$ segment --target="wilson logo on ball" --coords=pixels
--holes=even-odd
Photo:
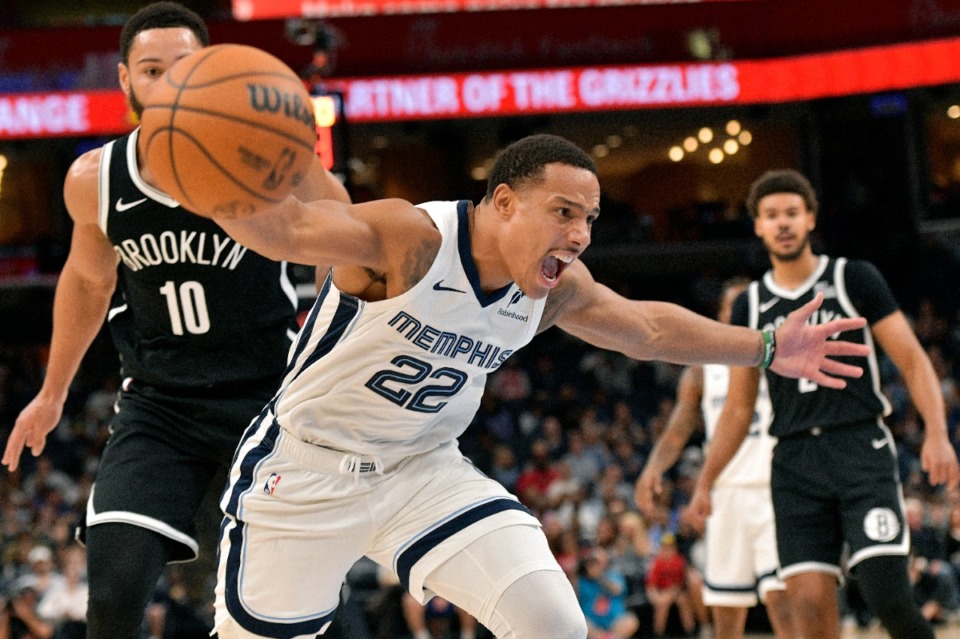
[[[255,111],[260,112],[278,113],[282,111],[284,116],[290,118],[298,120],[311,128],[315,126],[315,116],[311,105],[305,104],[299,95],[280,90],[273,86],[258,84],[247,84],[250,104]]]

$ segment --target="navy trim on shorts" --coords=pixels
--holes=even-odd
[[[245,493],[252,484],[255,469],[259,462],[274,451],[280,432],[280,426],[274,418],[259,444],[250,450],[240,463],[239,476],[232,488],[230,499],[225,508],[225,512],[233,517],[237,517],[238,506],[241,495]],[[266,412],[258,419],[257,428],[248,429],[248,435],[241,440],[238,450],[252,433],[256,432]]]
[[[489,516],[509,510],[519,510],[530,514],[529,510],[520,503],[512,499],[502,498],[483,503],[453,518],[432,530],[415,542],[400,555],[397,560],[397,573],[404,588],[409,590],[409,579],[411,570],[416,563],[431,550],[447,539],[471,525]]]
[[[704,584],[706,588],[714,592],[739,593],[756,593],[757,583],[755,583],[749,586],[723,586],[715,585],[704,579]]]
[[[243,532],[247,525],[237,519],[237,524],[230,532],[230,548],[226,568],[225,600],[227,609],[233,619],[244,629],[255,634],[278,639],[292,639],[299,636],[318,634],[334,617],[336,609],[319,616],[295,621],[270,621],[254,617],[247,612],[240,601],[239,592],[239,572],[243,543]]]

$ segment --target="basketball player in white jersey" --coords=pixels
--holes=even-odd
[[[860,367],[835,362],[835,355],[860,355],[865,349],[826,337],[863,323],[855,318],[813,327],[805,322],[820,300],[788,318],[774,333],[720,324],[671,304],[628,300],[596,282],[578,258],[590,243],[591,228],[599,213],[600,191],[594,163],[582,150],[562,138],[538,134],[508,146],[492,168],[487,193],[477,206],[467,201],[412,204],[395,198],[350,206],[324,200],[307,204],[294,199],[244,219],[218,221],[237,241],[270,257],[335,265],[291,351],[281,388],[246,432],[238,448],[224,496],[215,621],[221,639],[260,637],[312,637],[324,631],[334,614],[344,573],[363,554],[395,572],[412,595],[421,603],[435,593],[472,614],[498,637],[582,639],[588,631],[571,584],[553,557],[536,518],[499,484],[481,474],[459,453],[456,441],[477,410],[487,375],[541,331],[555,325],[595,345],[642,359],[660,358],[683,364],[767,365],[782,374],[811,376],[830,388],[846,385],[839,376],[861,375]]]
[[[768,432],[772,412],[764,376],[761,384],[748,437],[716,483],[711,497],[714,507],[705,529],[706,562],[704,569],[703,600],[711,608],[715,639],[739,639],[743,637],[748,610],[762,600],[766,606],[769,619],[778,639],[793,638],[784,584],[776,575],[778,563],[773,511],[770,493],[770,464],[775,440]],[[662,492],[661,477],[679,458],[692,434],[702,425],[707,443],[712,439],[727,393],[729,370],[725,365],[708,364],[685,368],[678,386],[676,403],[664,432],[657,442],[636,484],[635,499],[642,512],[653,512],[655,496]],[[733,301],[748,285],[749,279],[733,279],[726,283],[720,299],[718,320],[729,324]]]

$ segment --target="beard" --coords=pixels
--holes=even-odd
[[[138,121],[142,118],[142,115],[144,108],[143,104],[137,97],[132,86],[131,85],[130,92],[128,98],[129,106],[136,116]]]
[[[807,235],[799,245],[794,250],[786,252],[784,251],[778,251],[775,247],[767,246],[768,252],[779,261],[784,262],[790,262],[798,260],[805,252],[810,243],[809,235]]]

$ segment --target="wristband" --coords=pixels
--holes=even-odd
[[[766,369],[771,365],[774,359],[776,348],[776,338],[774,329],[766,329],[761,332],[762,342],[762,356],[761,361],[758,366],[761,369]]]

